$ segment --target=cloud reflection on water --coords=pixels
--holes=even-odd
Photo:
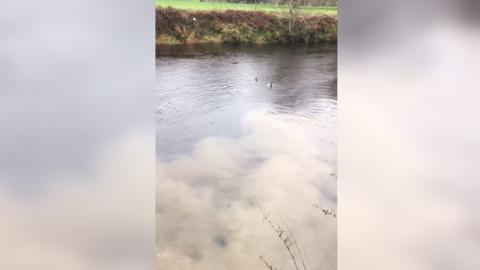
[[[293,265],[281,242],[263,219],[259,206],[267,211],[274,222],[280,224],[282,217],[289,225],[306,255],[312,269],[336,269],[336,219],[324,215],[314,204],[327,208],[336,208],[336,180],[330,174],[334,169],[321,160],[324,154],[317,145],[317,138],[301,123],[286,122],[263,111],[256,111],[244,117],[242,127],[246,135],[239,138],[209,137],[198,142],[191,153],[179,155],[170,162],[159,161],[157,171],[157,269],[167,270],[174,269],[261,269],[265,267],[259,255],[281,269],[292,269]]]

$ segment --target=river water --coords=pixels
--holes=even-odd
[[[336,217],[325,215],[322,209],[336,209],[336,175],[337,56],[335,47],[298,45],[292,46],[185,46],[157,47],[156,87],[155,91],[157,174],[157,266],[161,270],[178,269],[268,269],[268,265],[282,269],[296,269],[295,263],[302,269],[336,269]]]

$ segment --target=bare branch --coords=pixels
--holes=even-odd
[[[324,214],[325,215],[327,216],[328,215],[332,216],[334,218],[338,217],[337,216],[336,210],[332,208],[333,209],[321,208],[319,204],[313,204],[311,205],[315,207],[316,208],[317,208],[321,209]]]
[[[307,270],[307,268],[300,249],[298,244],[294,235],[286,223],[284,219],[280,216],[280,218],[282,221],[282,222],[287,230],[287,231],[292,239],[295,246],[300,257],[300,260],[303,266],[303,269],[306,270]]]
[[[290,237],[288,232],[281,226],[276,227],[268,216],[263,210],[261,207],[260,209],[264,217],[264,221],[266,221],[275,232],[284,245],[284,246],[288,252],[291,258],[296,270],[300,270],[299,266],[298,265],[297,260],[291,248],[292,244],[292,240],[290,240]]]

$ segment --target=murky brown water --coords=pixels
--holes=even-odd
[[[308,269],[336,269],[336,218],[322,214],[321,208],[336,209],[336,178],[330,174],[336,172],[336,113],[337,101],[336,48],[327,46],[298,46],[233,47],[221,46],[185,47],[179,46],[161,48],[157,62],[155,100],[156,109],[158,177],[157,184],[157,257],[158,269],[265,269],[265,263],[259,256],[279,269],[295,269],[287,250],[263,216],[262,208],[275,226],[289,226],[299,244],[298,262],[308,262]]]

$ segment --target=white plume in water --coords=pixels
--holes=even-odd
[[[183,269],[209,270],[214,269],[264,269],[265,265],[258,257],[261,256],[280,269],[294,269],[289,255],[276,235],[263,219],[260,206],[267,212],[274,223],[281,224],[282,217],[293,232],[311,269],[336,269],[336,219],[325,215],[311,204],[315,203],[330,208],[336,208],[336,181],[329,176],[332,170],[322,159],[322,154],[316,143],[318,139],[302,125],[288,122],[260,111],[249,114],[243,121],[244,136],[236,138],[209,137],[199,142],[190,154],[177,156],[172,162],[159,162],[157,172],[157,270]]]

